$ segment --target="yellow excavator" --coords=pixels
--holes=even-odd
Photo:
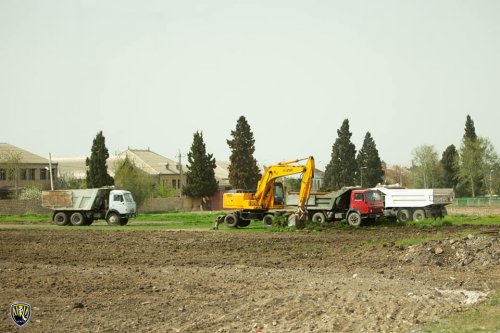
[[[310,156],[311,157],[283,162],[267,167],[258,184],[255,192],[237,190],[223,194],[223,208],[234,210],[227,214],[218,216],[213,229],[217,229],[219,224],[223,222],[229,227],[247,227],[253,219],[262,221],[266,227],[270,227],[275,216],[280,216],[286,213],[285,192],[283,187],[283,183],[275,181],[279,178],[291,175],[302,173],[302,177],[298,205],[295,211],[288,219],[289,225],[303,226],[307,218],[306,205],[308,199],[311,191],[315,167],[314,158]],[[295,164],[307,160],[305,165]]]

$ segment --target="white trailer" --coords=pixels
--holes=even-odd
[[[104,188],[42,191],[42,206],[53,210],[53,222],[57,225],[63,226],[69,224],[77,226],[89,225],[98,219],[105,219],[109,225],[124,225],[128,223],[129,218],[137,216],[137,207],[130,191],[116,190],[112,187],[102,187]]]
[[[384,194],[384,216],[396,217],[399,222],[404,222],[412,220],[419,221],[425,218],[441,218],[447,215],[446,205],[453,203],[454,197],[454,193],[453,189],[414,189],[386,188],[382,187],[377,189]]]

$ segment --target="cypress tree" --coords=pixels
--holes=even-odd
[[[475,141],[477,138],[475,127],[474,123],[470,116],[471,115],[467,115],[464,134],[463,139],[469,139]]]
[[[358,168],[360,170],[356,170],[359,175],[360,183],[364,187],[373,187],[382,182],[383,180],[384,172],[381,159],[380,159],[378,150],[370,132],[367,132],[364,139],[362,148],[359,151],[356,159]],[[360,180],[362,175],[362,181]]]
[[[441,163],[443,170],[443,177],[442,182],[444,187],[449,188],[456,188],[458,177],[458,164],[457,166],[459,156],[458,152],[453,144],[448,146],[442,154]]]
[[[460,188],[464,190],[464,194],[475,196],[480,192],[484,182],[484,173],[483,175],[484,159],[483,142],[477,137],[473,120],[471,119],[470,115],[467,115],[464,134],[459,154],[460,154],[460,165],[459,172]],[[468,187],[470,191],[466,190]]]
[[[207,154],[202,132],[196,132],[194,135],[191,150],[188,154],[188,170],[186,173],[186,183],[183,189],[183,194],[192,197],[210,197],[218,191],[218,183],[215,178],[215,172],[216,164],[212,154]]]
[[[351,141],[352,134],[349,130],[349,123],[348,119],[345,119],[342,124],[341,128],[337,132],[338,136],[332,147],[331,159],[325,170],[324,183],[323,188],[326,190],[336,190],[346,186],[351,186],[355,184],[356,174],[357,169],[355,145]]]
[[[102,133],[102,131],[100,131],[93,140],[93,144],[91,150],[91,157],[86,159],[86,164],[87,168],[86,175],[86,182],[88,188],[96,188],[106,186],[110,186],[114,184],[113,178],[108,174],[107,165],[107,160],[109,156],[108,150],[105,145],[105,138]]]
[[[255,140],[250,127],[245,117],[241,116],[237,122],[235,131],[231,131],[232,140],[227,140],[227,143],[231,151],[229,170],[229,179],[230,183],[234,188],[245,189],[255,189],[260,176],[259,170],[256,159],[252,156],[255,151]]]

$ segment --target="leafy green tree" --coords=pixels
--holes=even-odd
[[[414,178],[414,185],[418,188],[428,188],[439,187],[442,171],[440,162],[438,156],[438,154],[434,146],[430,145],[423,145],[416,148],[413,152],[412,171]]]
[[[356,177],[356,173],[358,169],[356,161],[356,151],[355,146],[351,141],[352,134],[349,130],[349,122],[346,118],[337,132],[338,136],[332,147],[331,159],[325,169],[324,184],[323,186],[325,190],[337,190],[345,186],[351,186],[355,184]]]
[[[360,183],[364,187],[373,187],[378,184],[383,182],[384,171],[380,157],[374,141],[372,137],[370,132],[367,132],[364,139],[363,145],[358,154],[356,160],[359,170],[356,170],[359,175]]]
[[[301,179],[300,178],[290,177],[286,177],[285,180],[285,186],[287,191],[290,192],[300,192],[301,183]]]
[[[456,188],[458,181],[458,172],[459,154],[456,148],[453,144],[448,146],[444,152],[443,151],[442,157],[440,162],[442,167],[443,172],[442,185],[447,188]]]
[[[93,144],[91,150],[91,157],[86,159],[86,163],[87,169],[86,173],[87,187],[90,188],[97,188],[105,186],[109,186],[114,184],[113,178],[108,174],[107,165],[107,160],[109,156],[108,150],[105,145],[105,138],[102,133],[102,131],[100,131],[93,140]]]
[[[218,189],[218,183],[215,177],[215,172],[216,164],[212,154],[208,154],[206,151],[206,147],[204,142],[202,132],[196,132],[194,135],[191,150],[188,154],[188,170],[186,173],[186,183],[183,189],[183,194],[192,197],[210,197],[216,193]]]
[[[22,157],[22,153],[14,150],[9,150],[1,153],[0,158],[0,163],[5,167],[6,171],[6,176],[8,181],[13,181],[15,190],[14,194],[14,198],[18,199],[19,195],[19,187],[21,167]]]
[[[464,137],[460,150],[460,166],[458,175],[459,177],[460,195],[471,195],[474,197],[481,194],[486,194],[488,191],[488,185],[486,181],[486,177],[489,177],[491,170],[495,170],[495,167],[498,163],[498,157],[492,144],[487,138],[479,137],[472,139]]]
[[[229,170],[229,179],[230,183],[234,188],[245,189],[255,189],[261,177],[256,159],[253,156],[255,149],[255,140],[250,127],[245,117],[241,116],[237,122],[235,131],[231,131],[232,140],[227,140],[227,143],[231,151]]]
[[[134,162],[126,156],[125,158],[117,160],[115,163],[115,188],[127,190],[131,192],[137,205],[140,206],[147,198],[151,197],[153,187],[152,186],[153,180],[151,176],[136,166]]]
[[[21,192],[20,196],[19,194],[19,199],[26,200],[37,199],[41,199],[42,197],[42,191],[40,186],[36,184],[32,184],[34,185],[25,186]]]

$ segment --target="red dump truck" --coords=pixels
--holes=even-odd
[[[327,221],[333,221],[346,219],[349,224],[353,226],[359,226],[363,220],[370,219],[374,220],[379,218],[383,215],[384,203],[381,192],[376,189],[362,189],[358,187],[346,187],[337,192],[319,193],[314,193],[310,195],[306,207],[310,221],[321,223]],[[295,207],[298,201],[298,195],[294,194],[287,195],[286,206]]]

